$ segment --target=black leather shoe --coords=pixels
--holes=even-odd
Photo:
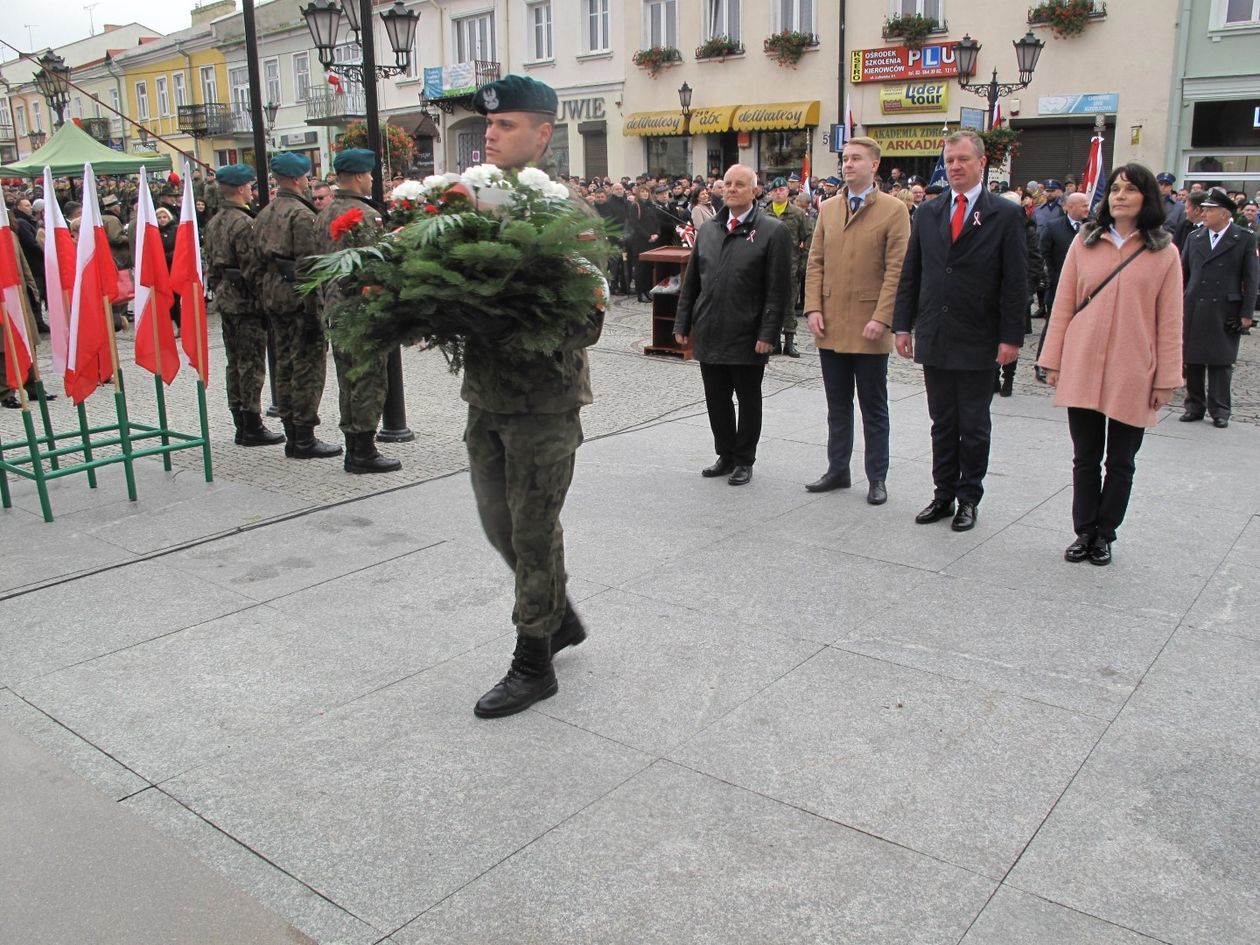
[[[953,499],[935,499],[916,516],[915,522],[919,524],[928,524],[936,522],[953,515],[955,511]]]
[[[552,656],[565,648],[578,645],[584,641],[587,636],[584,626],[575,611],[570,601],[566,597],[566,609],[560,625],[551,637],[551,652]]]
[[[998,392],[1000,397],[1008,397],[1012,396],[1013,392],[1014,372],[1007,373],[1004,370]]]
[[[652,302],[652,298],[640,292],[637,296],[636,301],[640,303],[646,303],[650,304]]]
[[[1088,551],[1088,559],[1092,565],[1105,566],[1111,564],[1112,558],[1111,543],[1100,536],[1095,536],[1091,541]]]
[[[519,713],[537,702],[552,697],[558,690],[558,684],[551,663],[550,637],[519,637],[511,666],[506,676],[486,693],[475,705],[474,714],[481,718],[497,718]]]
[[[838,489],[851,487],[851,477],[849,471],[839,472],[828,471],[816,481],[805,486],[808,493],[820,493]]]
[[[1180,422],[1193,422],[1202,420],[1204,418],[1202,414],[1197,415],[1187,411],[1178,418]]]
[[[800,353],[794,341],[794,333],[784,333],[783,353],[790,358],[800,358]]]
[[[701,470],[701,475],[706,478],[714,478],[727,476],[733,472],[735,468],[733,460],[723,458],[719,458],[715,463]]]
[[[951,524],[951,529],[956,532],[970,531],[975,526],[978,516],[977,506],[973,503],[959,502],[957,511]]]
[[[874,480],[869,485],[867,499],[867,503],[873,505],[883,505],[887,500],[887,494],[885,482],[881,480]]]
[[[1085,533],[1077,536],[1064,552],[1064,560],[1071,563],[1078,563],[1089,557],[1091,545],[1095,537],[1089,533]]]
[[[1217,417],[1212,420],[1214,428],[1222,429],[1227,428],[1229,424],[1228,418],[1221,417]]]
[[[733,472],[728,479],[728,483],[733,486],[737,486],[746,484],[750,482],[752,477],[752,467],[747,465],[736,465]]]

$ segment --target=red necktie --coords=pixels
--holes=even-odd
[[[733,233],[739,222],[735,216],[730,216],[729,223],[728,232]]]
[[[952,241],[956,241],[959,237],[963,229],[965,220],[967,204],[967,198],[965,194],[958,194],[955,199],[956,205],[951,221],[951,233]]]

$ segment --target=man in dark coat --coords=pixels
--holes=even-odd
[[[726,475],[731,486],[750,482],[762,420],[762,383],[766,364],[792,302],[792,239],[782,223],[755,205],[756,172],[748,166],[734,165],[726,172],[726,205],[723,211],[701,227],[682,285],[673,331],[681,347],[691,341],[700,364],[707,408],[718,459],[701,473],[710,479]],[[738,420],[732,397],[739,402]]]
[[[1207,191],[1197,191],[1188,195],[1185,204],[1185,216],[1174,233],[1173,240],[1179,253],[1183,253],[1189,236],[1203,224],[1203,212],[1202,207],[1203,201],[1207,199]]]
[[[1045,319],[1038,344],[1036,356],[1040,357],[1053,307],[1060,275],[1068,250],[1075,239],[1080,227],[1089,215],[1089,199],[1084,193],[1076,192],[1063,198],[1064,215],[1048,224],[1041,238],[1041,251],[1047,282],[1042,315]],[[1034,373],[1038,381],[1045,382],[1045,371],[1037,366]]]
[[[1157,175],[1157,180],[1165,213],[1164,229],[1174,235],[1185,217],[1184,205],[1178,200],[1174,190],[1176,182],[1175,176],[1168,172],[1164,172]]]
[[[932,427],[934,498],[915,520],[924,525],[953,515],[952,529],[961,532],[974,528],[989,456],[994,367],[1016,360],[1023,341],[1028,295],[1028,241],[1022,208],[983,189],[981,182],[985,159],[984,142],[974,131],[962,130],[947,137],[944,156],[950,192],[922,206],[915,216],[899,285],[893,321],[897,353],[922,364]]]
[[[1239,349],[1239,334],[1252,325],[1257,293],[1257,235],[1233,222],[1237,204],[1220,188],[1212,188],[1203,203],[1204,225],[1188,237],[1182,259],[1185,289],[1183,343],[1186,385],[1185,410],[1179,420],[1187,422],[1201,420],[1207,412],[1216,428],[1227,428],[1231,410],[1230,380]]]

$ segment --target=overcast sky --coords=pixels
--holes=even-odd
[[[46,47],[55,47],[90,36],[89,20],[94,21],[95,33],[101,33],[105,23],[126,24],[135,21],[163,34],[190,26],[190,12],[197,0],[3,0],[4,15],[0,20],[0,39],[25,51],[41,50]],[[0,50],[0,60],[12,59],[14,55],[7,47]]]

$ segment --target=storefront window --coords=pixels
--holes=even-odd
[[[689,154],[691,138],[682,136],[649,137],[646,142],[647,160],[646,172],[652,176],[690,176]]]
[[[760,133],[759,162],[759,170],[764,177],[788,176],[792,171],[800,173],[809,142],[809,129],[798,129],[785,131],[764,131]]]

